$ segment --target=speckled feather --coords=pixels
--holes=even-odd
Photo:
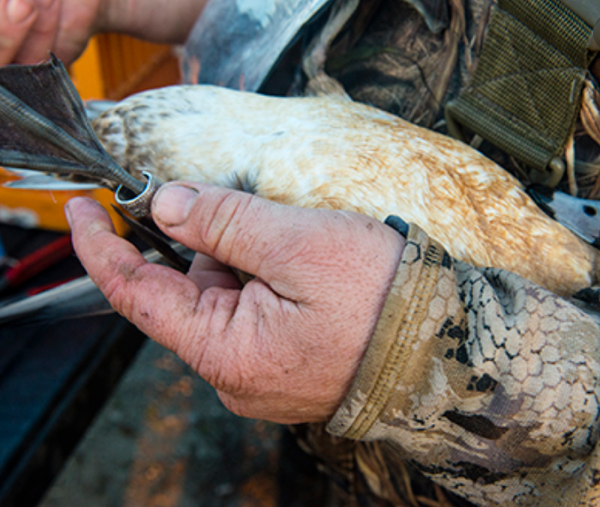
[[[444,245],[452,256],[478,266],[491,266],[510,270],[561,295],[569,295],[597,283],[597,251],[541,212],[523,191],[520,183],[501,168],[468,146],[449,138],[415,126],[380,110],[336,96],[295,98],[270,97],[209,86],[177,86],[143,93],[127,99],[95,120],[93,126],[105,148],[121,165],[136,176],[142,170],[151,172],[165,181],[183,179],[239,188],[240,182],[260,196],[281,203],[306,207],[352,210],[381,219],[393,213],[415,223]]]

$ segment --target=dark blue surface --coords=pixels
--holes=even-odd
[[[0,375],[0,507],[14,506],[23,507],[35,505],[55,476],[85,430],[112,390],[143,341],[143,336],[132,325],[115,315],[64,322],[60,325],[0,330],[0,357],[5,357],[5,351],[9,351],[11,362],[5,362]]]
[[[32,507],[36,505],[117,383],[143,342],[144,336],[117,314],[89,318],[68,320],[57,324],[27,324],[16,327],[8,325],[0,326],[0,507]],[[24,231],[0,225],[0,233],[11,256],[20,257],[57,237],[54,233]],[[30,286],[81,275],[82,270],[74,255],[32,280]]]
[[[82,363],[98,344],[102,331],[108,331],[98,318],[93,322],[86,322],[86,326],[91,332],[82,333],[80,329],[83,323],[77,321],[65,322],[62,326],[26,328],[0,331],[0,357],[5,357],[11,362],[0,366],[0,483],[10,471],[10,465],[15,459],[15,454],[33,438],[32,433],[48,414],[48,410],[56,403],[59,396],[80,367]]]

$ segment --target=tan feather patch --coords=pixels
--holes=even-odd
[[[389,214],[399,215],[406,221],[415,223],[444,245],[452,256],[478,266],[494,266],[512,271],[561,295],[570,295],[597,282],[596,266],[597,252],[543,213],[523,191],[519,182],[500,167],[466,145],[428,130],[417,127],[385,112],[362,104],[325,97],[297,98],[277,98],[207,86],[179,86],[144,93],[128,99],[96,120],[94,126],[101,140],[117,160],[135,174],[142,170],[153,172],[164,180],[186,179],[226,186],[240,178],[252,181],[258,195],[284,204],[355,211],[383,220]],[[121,125],[121,132],[115,132],[115,125]]]

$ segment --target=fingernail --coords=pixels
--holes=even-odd
[[[153,201],[152,211],[153,217],[166,225],[171,226],[179,225],[186,221],[191,210],[198,197],[198,191],[192,188],[179,185],[166,185],[160,188]]]
[[[8,1],[5,7],[6,15],[9,21],[13,24],[19,24],[26,20],[32,13],[35,7],[30,3],[24,0],[8,0]]]
[[[76,217],[81,215],[83,210],[85,214],[85,207],[91,204],[102,207],[98,202],[86,197],[73,197],[65,204],[64,209],[65,215],[71,229],[78,218]]]
[[[67,202],[64,207],[65,216],[70,227],[72,228],[72,220],[71,213],[69,209],[69,203]]]

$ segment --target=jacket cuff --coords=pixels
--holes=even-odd
[[[451,277],[452,260],[440,244],[430,238],[416,225],[410,224],[405,247],[395,276],[369,346],[348,394],[326,428],[329,433],[347,438],[368,440],[382,436],[369,433],[384,411],[391,395],[396,399],[399,395],[396,385],[410,386],[422,378],[423,360],[428,344],[442,326],[446,316],[459,312],[460,302],[456,296],[455,282]]]

